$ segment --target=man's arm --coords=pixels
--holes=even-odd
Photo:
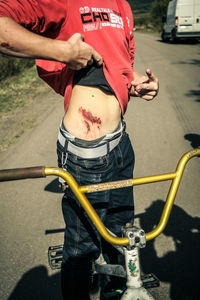
[[[59,61],[65,63],[70,68],[74,70],[78,70],[96,61],[98,65],[102,65],[102,57],[89,45],[84,42],[83,36],[79,33],[74,34],[66,41],[50,39],[31,32],[20,25],[10,18],[6,17],[0,17],[0,50],[2,53],[14,56],[23,57],[43,59]]]

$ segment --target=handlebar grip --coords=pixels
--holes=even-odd
[[[33,178],[37,178],[46,177],[45,172],[45,167],[43,166],[38,166],[38,167],[20,168],[14,169],[10,169],[0,170],[0,181],[8,181],[24,179]]]

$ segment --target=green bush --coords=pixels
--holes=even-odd
[[[0,71],[1,69],[0,76],[0,81],[7,78],[7,77],[15,75],[20,73],[26,69],[32,67],[34,64],[35,63],[33,59],[31,59],[17,58],[0,54]]]
[[[153,1],[154,0],[133,0],[135,1],[131,0],[128,0],[128,1],[130,4],[133,11],[134,16],[135,15],[138,14],[149,13],[151,10],[152,5]]]
[[[170,0],[155,0],[152,5],[151,16],[153,26],[159,31],[162,31],[163,26],[162,19],[163,16],[166,16],[167,8],[168,4]]]
[[[138,28],[142,28],[147,29],[151,27],[151,16],[147,13],[144,14],[136,15],[134,19],[134,27]]]

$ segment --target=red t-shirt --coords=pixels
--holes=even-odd
[[[133,76],[134,51],[133,20],[132,12],[128,3],[126,0],[121,0],[123,5],[130,33],[130,39],[128,44],[125,32],[124,27],[119,8],[115,0],[76,0],[74,1],[66,0],[0,0],[0,16],[6,16],[11,18],[29,30],[46,37],[62,40],[66,40],[74,34],[78,32],[83,34],[86,42],[92,46],[103,58],[103,68],[104,74],[109,84],[113,89],[121,107],[122,114],[125,113],[129,99],[129,90]],[[70,69],[64,64],[59,62],[43,60],[36,60],[39,76],[44,80],[58,93],[64,96],[65,111],[67,109],[71,95],[74,71]]]

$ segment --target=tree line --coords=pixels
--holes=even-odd
[[[132,6],[135,22],[135,26],[140,28],[141,27],[150,28],[155,31],[160,32],[162,31],[163,25],[162,21],[162,17],[166,15],[168,3],[171,1],[169,0],[155,0],[150,3],[151,2],[142,1],[136,5],[134,5],[134,1],[128,0],[130,3],[130,5],[132,1]],[[140,11],[139,12],[139,13],[136,12]]]

